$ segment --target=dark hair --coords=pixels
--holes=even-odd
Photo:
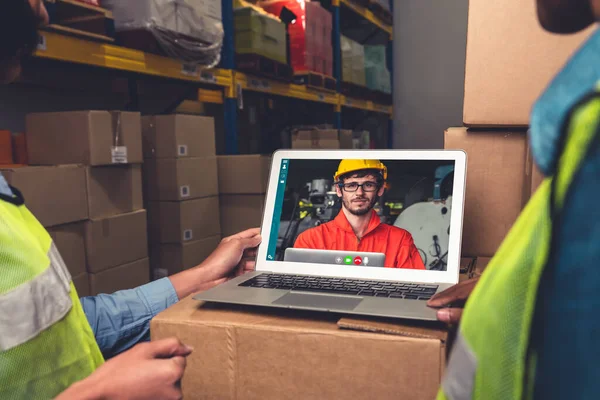
[[[12,59],[31,55],[35,50],[39,39],[38,34],[39,17],[33,9],[28,0],[4,0],[2,6],[0,13],[0,63],[8,61]]]
[[[384,181],[383,175],[380,170],[374,169],[362,169],[364,170],[355,171],[344,174],[339,177],[339,183],[343,183],[346,179],[353,178],[363,178],[368,175],[372,175],[376,177],[376,182],[377,180],[378,185],[382,185]]]

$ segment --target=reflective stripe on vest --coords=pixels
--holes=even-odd
[[[5,196],[0,202],[0,399],[52,399],[72,384],[87,377],[104,361],[82,307],[70,275],[63,260],[47,232],[20,201],[6,201]]]
[[[53,242],[48,255],[50,266],[43,272],[33,279],[4,294],[0,295],[0,351],[5,351],[22,344],[35,337],[41,332],[63,318],[72,307],[72,302],[69,296],[71,277]]]
[[[513,226],[488,266],[467,302],[460,325],[457,342],[452,350],[438,399],[461,400],[469,399],[502,400],[519,400],[532,398],[535,370],[535,354],[529,352],[529,341],[539,282],[547,262],[550,249],[553,210],[561,211],[572,182],[599,131],[598,120],[600,113],[600,93],[589,98],[573,111],[564,138],[565,146],[559,159],[556,178],[544,180]]]

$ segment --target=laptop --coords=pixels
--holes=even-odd
[[[255,270],[194,296],[197,301],[328,312],[350,315],[437,321],[436,310],[427,306],[427,300],[435,294],[458,283],[466,174],[466,154],[459,150],[280,150],[273,154],[263,212],[261,230],[262,241],[257,252]]]

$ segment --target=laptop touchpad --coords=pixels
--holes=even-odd
[[[307,308],[314,308],[332,310],[352,310],[363,300],[360,298],[355,298],[340,296],[326,296],[295,293],[288,293],[271,304],[293,306]]]

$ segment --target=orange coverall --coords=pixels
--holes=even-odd
[[[342,210],[337,217],[329,222],[307,230],[298,236],[294,248],[302,248],[324,250],[358,251],[385,253],[385,268],[426,269],[410,233],[403,229],[386,224],[381,223],[380,219],[376,212],[372,211],[370,222],[362,239],[358,239]]]

